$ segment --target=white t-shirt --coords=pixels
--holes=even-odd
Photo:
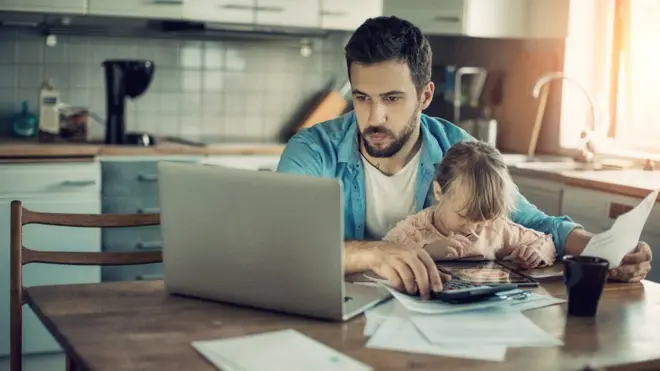
[[[365,171],[366,217],[366,226],[365,230],[367,237],[381,240],[397,223],[415,212],[415,191],[421,150],[415,155],[397,174],[389,175],[383,174],[380,170],[372,165],[362,155],[361,158]]]

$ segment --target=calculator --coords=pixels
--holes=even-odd
[[[507,284],[492,286],[476,284],[462,280],[453,278],[448,281],[443,282],[443,290],[439,292],[430,292],[431,300],[437,300],[453,304],[459,304],[470,303],[487,300],[495,298],[497,293],[513,290],[518,288],[518,284]]]

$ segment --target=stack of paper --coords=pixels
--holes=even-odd
[[[309,370],[322,371],[370,371],[374,369],[294,330],[290,329],[227,339],[193,342],[192,346],[211,363],[223,371],[254,371],[258,370],[281,371],[305,371]]]
[[[369,348],[394,350],[406,352],[491,361],[504,361],[507,347],[542,347],[563,345],[562,341],[544,331],[525,316],[522,311],[538,308],[565,302],[565,300],[543,295],[532,294],[521,300],[502,300],[469,304],[448,304],[435,301],[425,301],[399,292],[384,283],[380,282],[391,292],[395,299],[382,304],[366,312],[365,336],[371,336],[366,345]]]

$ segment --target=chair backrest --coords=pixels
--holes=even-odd
[[[160,225],[160,214],[74,214],[37,212],[24,208],[21,201],[11,201],[10,256],[10,371],[20,371],[22,367],[22,306],[27,302],[23,294],[22,277],[23,264],[36,263],[78,265],[132,265],[162,262],[162,252],[126,252],[122,253],[110,252],[76,252],[42,251],[33,250],[23,246],[22,231],[24,225],[36,224],[71,227],[102,228],[135,227]]]

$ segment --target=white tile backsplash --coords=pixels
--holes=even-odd
[[[5,133],[9,118],[16,114],[22,100],[30,101],[30,107],[36,114],[38,91],[44,79],[52,78],[62,95],[62,100],[68,104],[89,107],[105,119],[106,102],[104,69],[101,64],[105,59],[149,59],[155,62],[155,75],[147,92],[129,103],[126,114],[128,130],[144,130],[166,135],[221,135],[272,138],[287,121],[302,99],[324,87],[333,77],[345,75],[343,63],[343,47],[346,37],[341,35],[317,40],[323,51],[306,58],[301,57],[297,41],[285,40],[269,41],[239,40],[195,40],[148,38],[126,38],[76,35],[58,36],[57,46],[46,46],[43,37],[35,32],[23,29],[5,28],[0,31],[0,133]]]

